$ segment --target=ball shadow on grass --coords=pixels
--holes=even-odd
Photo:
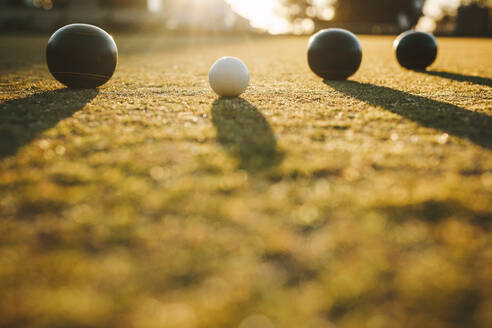
[[[487,149],[492,149],[492,116],[482,113],[476,112],[444,102],[438,101],[382,86],[378,86],[370,84],[351,81],[325,81],[325,84],[342,93],[360,100],[374,106],[377,106],[416,122],[423,126],[439,130],[448,134],[467,139],[475,144]]]
[[[71,116],[96,97],[99,92],[97,89],[77,90],[64,88],[57,90],[38,93],[24,98],[16,99],[0,103],[0,159],[14,154],[23,146],[29,143],[44,131],[53,127],[62,120]]]
[[[252,173],[263,171],[280,164],[284,157],[284,153],[277,149],[277,141],[271,127],[265,117],[261,114],[257,108],[247,101],[241,98],[219,98],[213,103],[211,111],[212,121],[217,130],[217,140],[229,153],[237,158],[239,162],[239,168]]]
[[[481,85],[485,86],[492,87],[492,79],[477,76],[473,76],[454,73],[442,71],[417,70],[416,70],[416,72],[422,73],[430,75],[453,80],[461,82],[467,82],[472,83],[477,85]]]

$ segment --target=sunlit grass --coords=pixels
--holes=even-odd
[[[403,327],[486,327],[490,319],[490,226],[492,190],[490,45],[487,40],[442,39],[439,59],[431,73],[408,72],[399,67],[392,56],[390,37],[363,37],[364,61],[360,71],[349,82],[323,83],[308,70],[305,54],[307,38],[225,38],[115,35],[121,53],[115,78],[100,90],[66,91],[50,77],[42,58],[46,37],[2,37],[0,57],[0,294],[0,327]],[[206,83],[209,66],[224,54],[241,57],[250,68],[252,79],[251,86],[242,99],[218,100]]]

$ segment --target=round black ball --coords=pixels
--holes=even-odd
[[[54,33],[49,40],[46,51],[46,55],[48,67],[52,75],[60,82],[70,88],[95,88],[100,86],[107,82],[112,76],[116,68],[118,57],[117,47],[112,37],[102,29],[92,25],[84,24],[71,24],[61,28]]]
[[[415,31],[407,31],[398,36],[394,43],[394,48],[398,62],[405,68],[413,70],[424,70],[434,62],[437,56],[438,48],[438,44],[436,38],[432,35],[433,34]]]
[[[343,29],[332,28],[321,30],[310,38],[308,46],[308,62],[311,69],[315,74],[327,80],[345,80],[356,72],[360,67],[362,59],[362,48],[359,39],[352,33]]]

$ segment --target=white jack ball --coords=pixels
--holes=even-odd
[[[249,72],[247,67],[240,59],[232,57],[223,57],[215,62],[212,66],[209,73],[209,82],[211,87],[219,96],[230,97],[236,97],[245,92],[249,84],[250,78]]]

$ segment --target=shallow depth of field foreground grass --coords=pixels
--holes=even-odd
[[[492,202],[492,46],[489,40],[441,39],[439,59],[428,73],[401,70],[393,58],[391,37],[363,37],[364,59],[360,71],[348,82],[323,82],[310,73],[305,58],[307,38],[262,38],[139,36],[115,36],[120,49],[119,67],[112,81],[98,90],[73,91],[64,89],[51,78],[44,63],[45,37],[1,37],[0,57],[0,327],[172,327],[309,328],[328,327],[486,327],[492,320],[490,223]],[[209,65],[224,54],[241,57],[250,68],[252,79],[250,89],[240,99],[217,99],[207,85]]]

